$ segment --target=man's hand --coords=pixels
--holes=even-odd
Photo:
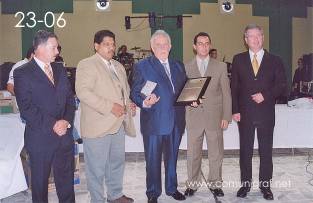
[[[136,115],[136,104],[132,102],[130,102],[130,106],[131,114],[133,117]]]
[[[197,108],[199,105],[200,104],[204,103],[203,102],[203,100],[201,100],[205,98],[203,97],[199,99],[199,103],[196,101],[195,101],[189,106],[195,107],[193,108]]]
[[[69,122],[65,120],[58,120],[54,125],[53,129],[54,131],[58,136],[62,136],[66,134],[68,125],[69,125]]]
[[[225,130],[226,129],[228,128],[228,121],[226,120],[222,120],[221,123],[221,129]]]
[[[241,118],[241,117],[240,113],[235,113],[237,114],[233,114],[232,117],[234,121],[239,122],[240,122]]]
[[[111,113],[118,118],[125,114],[126,114],[125,107],[126,106],[123,106],[117,103],[114,103],[112,109],[111,108]]]
[[[199,106],[197,102],[195,101],[193,102],[191,102],[193,103],[189,105],[192,107],[197,108]]]
[[[251,96],[252,97],[252,101],[253,100],[257,103],[259,104],[260,103],[264,101],[264,98],[262,94],[261,93],[257,93]]]
[[[152,94],[146,97],[144,101],[144,103],[146,106],[150,107],[159,101],[160,97],[157,97],[153,92]]]

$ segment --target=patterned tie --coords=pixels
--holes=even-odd
[[[167,63],[162,63],[163,66],[165,70],[167,77],[168,75],[168,79],[169,79],[172,86],[173,92],[175,93],[174,85],[173,85],[171,77],[171,74],[168,68],[167,67]]]
[[[256,76],[259,69],[259,65],[257,60],[257,56],[258,55],[254,54],[252,62],[252,65],[255,76]]]
[[[54,85],[54,81],[52,69],[51,70],[50,64],[45,64],[44,69],[46,75],[53,85]]]

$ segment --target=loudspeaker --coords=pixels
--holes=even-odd
[[[234,12],[235,2],[235,0],[218,0],[220,12],[223,14],[230,14]]]
[[[99,11],[110,11],[110,4],[111,4],[110,0],[96,0],[96,10]]]

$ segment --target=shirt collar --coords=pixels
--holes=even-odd
[[[164,61],[163,61],[159,59],[160,63],[162,64],[167,63],[165,64],[169,64],[168,59],[168,58]]]
[[[206,58],[202,59],[197,55],[196,54],[196,58],[197,62],[201,64],[204,59],[205,63],[207,63],[208,65],[210,58],[209,54]]]
[[[45,63],[39,59],[34,56],[34,59],[35,61],[39,66],[43,71],[44,69],[44,68],[46,64],[47,63]],[[50,62],[49,65],[50,67]]]
[[[111,60],[107,60],[103,58],[100,54],[96,53],[99,58],[100,56],[100,59],[108,66],[113,63],[112,62]]]
[[[249,52],[250,58],[253,58],[254,56],[254,54],[256,54],[258,58],[259,57],[264,55],[264,49],[263,48],[261,49],[256,53],[255,53],[251,50],[249,48]]]

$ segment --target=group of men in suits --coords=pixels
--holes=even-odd
[[[76,75],[76,93],[81,102],[81,134],[83,139],[87,186],[90,193],[91,202],[132,203],[133,199],[123,194],[123,178],[125,163],[125,135],[135,136],[136,132],[132,118],[136,112],[136,106],[140,107],[140,129],[143,137],[146,165],[146,193],[149,203],[156,203],[162,192],[161,175],[162,155],[164,160],[165,174],[165,193],[176,200],[185,200],[187,196],[192,196],[199,188],[202,174],[201,166],[203,137],[206,137],[208,149],[209,167],[208,183],[215,196],[223,196],[222,184],[223,130],[227,128],[232,119],[238,122],[240,137],[240,165],[242,186],[237,193],[237,197],[245,197],[250,190],[252,182],[252,160],[255,128],[258,133],[260,160],[260,188],[264,198],[268,200],[274,199],[269,185],[272,177],[272,151],[275,114],[275,98],[284,92],[286,80],[282,63],[279,57],[272,55],[263,49],[264,35],[261,27],[251,24],[246,27],[244,37],[249,50],[234,56],[233,62],[231,88],[228,81],[226,65],[210,57],[211,38],[207,33],[201,32],[194,37],[193,48],[196,53],[196,57],[184,65],[178,61],[169,58],[171,47],[171,37],[163,30],[156,31],[149,40],[154,55],[140,61],[134,68],[133,85],[129,88],[125,71],[122,65],[113,59],[115,48],[115,34],[108,30],[99,30],[94,37],[94,46],[95,54],[79,62]],[[30,156],[32,175],[32,202],[48,202],[48,179],[51,168],[53,168],[59,202],[75,202],[73,183],[74,165],[72,129],[75,108],[73,95],[62,64],[54,63],[58,45],[57,36],[47,31],[37,31],[33,42],[35,55],[32,60],[14,71],[15,85],[14,89],[22,118],[26,121],[25,144]],[[202,99],[186,107],[175,105],[175,101],[184,86],[186,79],[196,77],[211,77],[210,83]],[[188,136],[187,169],[188,173],[187,188],[184,194],[177,190],[177,175],[176,171],[179,145],[186,126]],[[150,95],[143,95],[142,90],[148,81],[157,84]],[[107,194],[103,194],[105,182]]]
[[[240,137],[240,165],[242,186],[237,193],[237,197],[244,198],[250,190],[252,183],[252,160],[255,129],[258,133],[260,161],[259,184],[264,199],[269,200],[274,199],[270,186],[272,175],[272,160],[273,132],[275,121],[275,98],[283,94],[286,88],[286,79],[282,62],[280,58],[269,53],[263,49],[264,37],[262,28],[254,24],[250,24],[245,28],[244,38],[249,50],[234,56],[232,73],[233,78],[230,86],[227,74],[227,69],[226,65],[209,56],[209,52],[211,45],[211,38],[207,33],[201,32],[195,36],[193,47],[197,56],[185,65],[168,58],[171,47],[171,41],[169,35],[160,29],[152,35],[150,42],[154,55],[139,62],[134,69],[133,85],[131,91],[131,98],[141,110],[141,131],[144,143],[147,176],[146,180],[148,203],[156,203],[161,193],[161,162],[163,153],[165,170],[165,193],[177,200],[185,200],[186,196],[193,196],[201,184],[201,176],[205,178],[201,170],[202,147],[204,135],[206,138],[208,149],[209,166],[208,185],[215,196],[225,196],[222,187],[223,131],[232,119],[238,122]],[[175,105],[175,101],[187,78],[195,77],[211,77],[211,81],[200,103],[194,102],[184,109]],[[188,179],[185,184],[187,188],[184,195],[177,190],[177,178],[176,169],[179,146],[185,125],[187,130],[187,163]],[[145,96],[140,92],[148,80],[157,84],[151,95]]]

